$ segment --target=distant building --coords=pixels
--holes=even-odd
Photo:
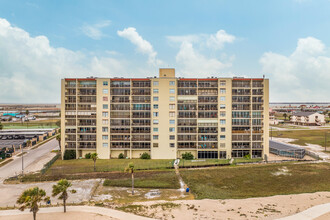
[[[291,117],[291,122],[298,125],[306,125],[310,126],[317,125],[317,126],[324,125],[325,123],[325,117],[324,115],[317,112],[295,112]]]

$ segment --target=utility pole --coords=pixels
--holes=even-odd
[[[21,154],[22,162],[22,177],[24,174],[24,161],[23,156],[24,158],[23,151],[23,145],[21,145],[21,152],[22,156]]]
[[[327,145],[326,141],[327,143],[326,136],[327,132],[325,130],[325,153],[326,151],[326,143]]]

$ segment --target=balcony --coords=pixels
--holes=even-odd
[[[95,135],[93,136],[81,136],[76,140],[81,141],[96,141],[96,136]]]
[[[232,95],[247,96],[251,95],[251,90],[249,89],[232,89]]]
[[[198,143],[198,149],[217,149],[218,147],[218,143],[216,142],[209,142],[207,143]]]
[[[96,89],[79,89],[78,91],[78,95],[84,95],[82,96],[86,95],[90,95],[94,96],[98,93],[96,93]]]
[[[132,137],[132,141],[150,141],[151,140],[150,135],[133,135]]]
[[[65,129],[65,134],[75,134],[76,133],[76,129]]]
[[[135,143],[137,142],[134,143],[133,141],[132,145],[132,149],[150,149],[151,147],[150,148],[150,143],[145,143],[141,142]]]
[[[196,112],[179,112],[178,117],[179,118],[196,118],[197,117]]]
[[[197,126],[197,120],[195,119],[178,119],[177,124],[177,126]]]
[[[197,147],[197,146],[196,142],[190,142],[186,143],[178,143],[177,148],[180,149],[196,149]]]
[[[199,127],[198,129],[198,133],[202,133],[209,134],[216,133],[218,132],[218,128],[216,127]]]
[[[96,126],[96,120],[91,120],[85,119],[87,120],[80,119],[82,120],[78,120],[78,126]]]
[[[122,133],[129,134],[130,132],[130,128],[111,128],[110,131],[111,134],[116,133]]]
[[[178,127],[178,129],[177,133],[197,133],[197,128],[195,127]]]
[[[113,142],[112,144],[111,142],[110,148],[113,149],[130,149],[130,143],[128,142],[129,143],[125,142],[123,143]]]
[[[183,89],[179,88],[178,91],[178,95],[197,95],[197,90],[195,89]]]
[[[253,81],[252,83],[252,87],[263,87],[263,81]]]
[[[178,104],[178,110],[181,111],[196,111],[197,109],[197,104]]]
[[[132,129],[132,133],[138,133],[136,134],[143,133],[150,133],[150,127],[141,127],[143,128],[137,127],[133,127]]]
[[[132,89],[132,95],[134,95],[147,96],[151,95],[150,89]]]
[[[132,81],[132,87],[151,87],[151,82],[149,81]]]
[[[250,110],[251,106],[250,104],[232,104],[232,110],[241,110],[239,111],[244,110]]]
[[[232,149],[249,149],[251,148],[250,143],[251,142],[233,142],[232,145]]]
[[[249,96],[233,96],[232,98],[232,102],[235,103],[250,103],[251,101]]]
[[[111,89],[110,92],[111,95],[114,96],[123,96],[121,95],[125,96],[129,96],[130,94],[130,89]]]
[[[232,135],[232,141],[250,141],[251,139],[251,138],[250,134],[245,134],[247,135]]]
[[[198,112],[198,118],[217,118],[218,116],[218,112]]]
[[[150,120],[132,120],[132,126],[150,126],[151,123]]]
[[[96,142],[78,142],[78,148],[81,149],[96,149]]]
[[[65,149],[76,149],[76,143],[74,142],[70,142],[66,143]]]
[[[130,109],[130,105],[128,104],[111,104],[110,106],[110,110],[113,111],[129,111]]]
[[[94,80],[92,81],[79,81],[78,84],[80,88],[95,88],[96,86],[96,81]]]
[[[217,103],[218,101],[218,97],[216,96],[210,96],[212,97],[205,96],[201,96],[203,97],[198,97],[198,102],[201,103]]]
[[[90,133],[96,133],[96,128],[94,127],[80,127],[79,126],[78,131],[77,133],[82,134],[83,133],[87,133],[85,134]]]
[[[130,87],[131,83],[130,84],[130,80],[126,80],[120,81],[121,80],[112,81],[111,79],[110,86],[110,87],[114,87],[118,88],[122,87],[120,88]]]
[[[132,98],[132,102],[135,103],[150,103],[151,101],[151,97],[149,96],[133,96]]]
[[[130,135],[111,135],[110,137],[111,141],[130,141]]]
[[[130,120],[120,119],[111,119],[110,122],[110,126],[130,126]]]
[[[130,102],[129,97],[130,96],[112,96],[111,99],[111,103],[128,103]]]
[[[110,118],[130,118],[130,112],[111,112],[110,114]]]
[[[198,141],[201,142],[218,141],[217,135],[198,135]]]
[[[217,111],[218,109],[218,105],[216,104],[199,104],[198,106],[198,110],[201,111]]]
[[[251,84],[250,80],[235,80],[233,81],[232,82],[232,87],[247,88],[251,87]]]
[[[132,114],[132,118],[150,118],[151,116],[150,112],[133,112]]]
[[[178,141],[196,141],[197,139],[197,135],[178,135],[177,138]]]
[[[181,88],[197,88],[197,81],[178,81],[178,87]]]
[[[215,80],[211,81],[199,81],[198,83],[198,87],[203,88],[217,88],[218,86],[218,80]]]
[[[212,96],[217,95],[218,95],[218,90],[216,89],[199,89],[198,91],[198,95]]]

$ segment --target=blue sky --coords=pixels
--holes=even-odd
[[[329,87],[326,82],[330,77],[330,0],[315,1],[309,0],[239,1],[100,1],[52,1],[48,0],[32,1],[0,0],[0,84],[4,92],[0,94],[0,102],[59,102],[60,78],[68,77],[103,76],[107,77],[120,76],[140,77],[157,75],[159,67],[175,67],[179,76],[236,76],[259,77],[265,74],[271,81],[270,101],[328,101]],[[14,82],[19,88],[11,86]]]

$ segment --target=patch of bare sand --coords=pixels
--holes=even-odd
[[[319,192],[317,193],[309,193],[293,195],[281,195],[268,197],[241,199],[211,200],[206,199],[202,200],[182,200],[172,201],[173,203],[181,205],[180,206],[161,210],[159,206],[151,206],[165,201],[154,201],[135,203],[134,204],[147,206],[148,208],[144,209],[144,214],[148,216],[152,216],[159,219],[196,219],[271,219],[275,219],[295,214],[317,205],[330,202],[330,192]]]
[[[117,220],[116,218],[108,217],[110,216],[105,216],[100,214],[83,212],[84,213],[78,212],[69,212],[65,213],[61,212],[63,213],[37,213],[37,219],[40,220],[92,220],[90,219],[97,220]],[[0,220],[20,220],[33,219],[33,217],[32,213],[30,214],[26,214],[10,216],[5,216],[1,217],[0,215]]]
[[[330,212],[325,214],[324,214],[314,219],[315,220],[329,220],[330,218]]]

